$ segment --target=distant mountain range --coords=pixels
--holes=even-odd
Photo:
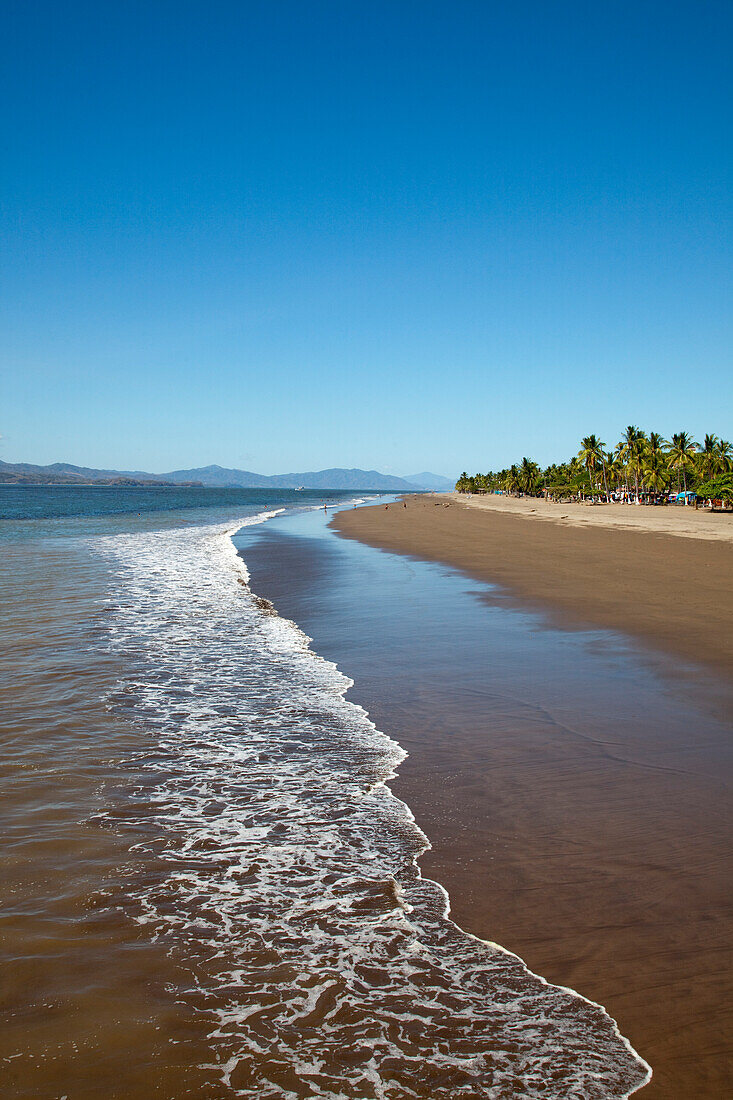
[[[439,492],[445,492],[454,490],[457,478],[451,479],[428,472],[422,472],[422,473],[406,476],[405,480],[409,483],[423,489]]]
[[[453,489],[454,483],[446,478],[427,472],[402,478],[369,470],[337,468],[268,476],[242,470],[224,468],[216,465],[158,474],[136,471],[103,470],[58,463],[42,466],[25,463],[9,463],[0,461],[0,484],[96,484],[119,485],[198,485],[207,487],[268,488],[298,488],[331,490],[377,490],[399,492],[420,490],[447,491]]]
[[[175,483],[145,472],[124,472],[80,467],[65,463],[56,463],[45,466],[26,463],[9,463],[0,461],[0,484],[17,484],[66,485],[73,484],[126,485],[130,486],[143,485],[170,485]]]

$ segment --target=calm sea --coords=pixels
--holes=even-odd
[[[647,1071],[602,1009],[531,974],[514,955],[465,934],[447,918],[447,897],[439,885],[421,878],[416,861],[429,843],[387,784],[405,755],[346,695],[351,683],[335,664],[318,656],[300,629],[249,588],[247,531],[267,523],[274,534],[298,515],[323,525],[323,507],[354,506],[355,495],[249,490],[2,487],[0,491],[0,603],[3,673],[0,694],[2,757],[0,912],[5,957],[1,1057],[4,1096],[16,1098],[339,1098],[592,1098],[625,1096],[644,1081]]]

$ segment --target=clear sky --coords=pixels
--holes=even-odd
[[[0,381],[0,458],[161,471],[216,462],[266,473],[345,465],[403,473],[498,468],[527,454],[545,463],[577,451],[579,437],[592,431],[611,444],[629,422],[667,434],[679,429],[733,437],[733,372],[731,368],[731,5],[726,2],[473,2],[469,0],[206,0],[41,3],[4,4],[0,65],[2,104],[2,377]]]

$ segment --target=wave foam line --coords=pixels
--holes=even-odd
[[[296,624],[263,610],[231,538],[235,531],[272,515],[265,513],[232,526],[125,536],[102,544],[115,578],[116,610],[110,621],[109,645],[124,658],[128,672],[110,704],[140,725],[146,744],[132,763],[145,775],[129,810],[136,829],[150,827],[151,847],[167,869],[161,881],[126,882],[118,903],[171,951],[192,976],[187,999],[207,1023],[212,1056],[209,1068],[229,1095],[260,1100],[301,1097],[457,1100],[464,1098],[625,1098],[648,1081],[651,1073],[601,1006],[533,975],[515,954],[465,933],[451,920],[448,893],[420,874],[419,858],[430,845],[407,808],[388,786],[406,752],[373,725],[364,709],[345,699],[352,681],[310,648],[310,641]]]

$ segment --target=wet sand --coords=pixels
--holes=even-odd
[[[730,943],[733,931],[730,847],[731,826],[730,645],[732,594],[729,544],[636,531],[586,530],[444,503],[442,498],[422,497],[403,504],[340,512],[332,523],[340,533],[375,546],[458,567],[472,576],[502,584],[508,600],[554,612],[554,620],[581,627],[611,627],[642,639],[637,663],[669,685],[670,698],[696,698],[701,711],[729,716],[713,733],[701,716],[679,723],[650,711],[637,686],[618,679],[618,715],[603,685],[594,708],[592,683],[582,726],[549,703],[528,717],[488,691],[481,679],[469,685],[457,673],[455,695],[422,681],[406,692],[365,700],[376,720],[411,753],[392,789],[410,805],[434,847],[422,860],[423,871],[449,888],[454,917],[463,928],[511,948],[550,981],[568,985],[606,1006],[655,1074],[641,1094],[647,1100],[718,1100],[733,1093]],[[649,644],[674,655],[705,662],[709,672],[655,655]],[[551,700],[553,682],[543,688]]]
[[[332,522],[339,533],[379,547],[450,565],[503,588],[505,594],[558,615],[565,624],[608,628],[629,634],[690,661],[699,661],[733,675],[733,543],[725,536],[733,530],[733,516],[696,513],[703,530],[716,529],[723,538],[693,538],[685,525],[683,538],[672,533],[675,524],[693,524],[694,509],[669,509],[549,505],[542,501],[513,501],[503,506],[477,501],[466,504],[452,495],[408,497],[406,509],[401,503],[339,512]],[[646,524],[667,523],[667,530],[623,527],[637,513],[646,513]],[[549,514],[553,521],[539,522]]]

